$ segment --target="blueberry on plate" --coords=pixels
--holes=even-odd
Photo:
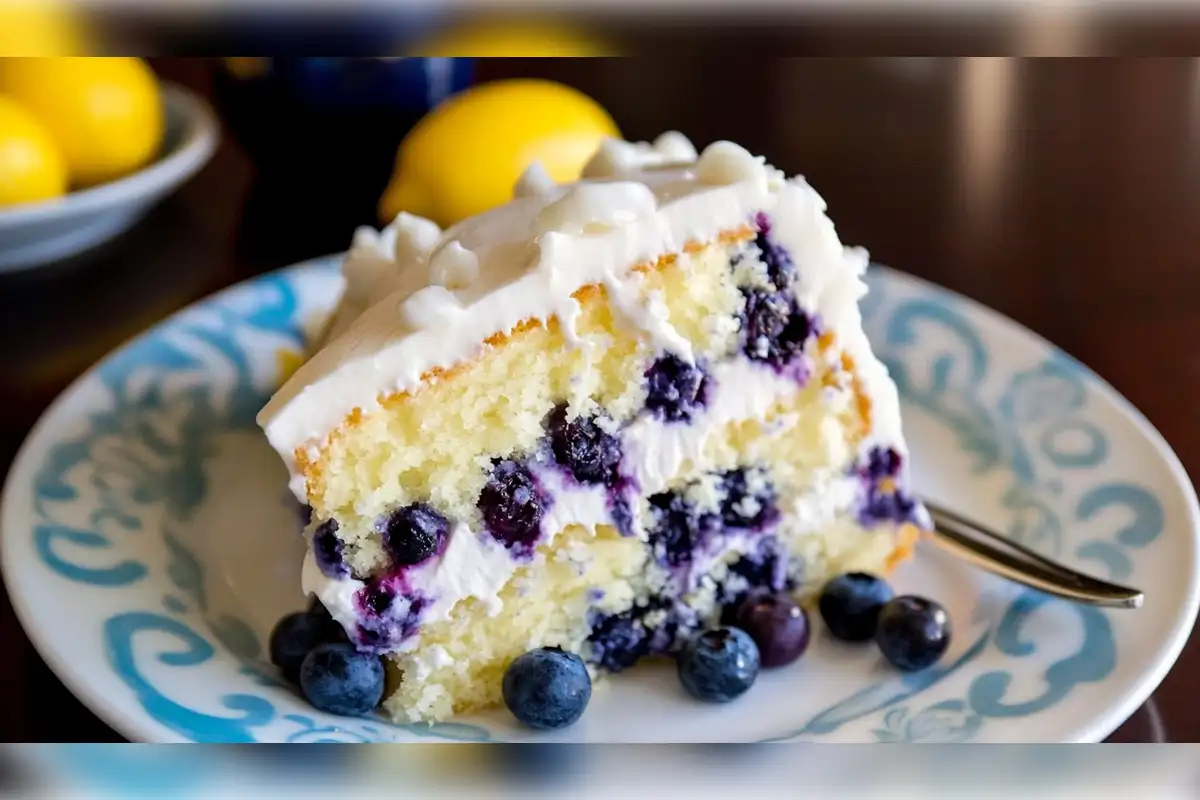
[[[822,617],[831,634],[842,641],[861,642],[870,640],[875,634],[878,618],[883,605],[893,597],[894,593],[889,584],[880,577],[862,572],[852,572],[834,577],[824,586],[818,602],[818,607]]]
[[[734,700],[748,690],[758,676],[760,662],[759,651],[750,635],[740,629],[724,627],[703,632],[686,646],[679,656],[677,666],[680,680],[687,692],[696,698],[707,702],[722,703]]]
[[[510,712],[521,722],[530,728],[546,730],[563,728],[572,724],[580,718],[589,703],[592,689],[591,680],[584,663],[577,655],[555,648],[540,648],[523,653],[510,664],[503,677],[502,686],[503,699]]]
[[[810,637],[810,628],[805,611],[786,593],[755,592],[749,595],[737,609],[734,621],[735,626],[750,635],[759,650],[761,668],[771,668],[784,666],[797,660],[806,651]]]
[[[269,640],[269,650],[271,662],[278,667],[288,680],[294,682],[298,680],[301,665],[307,655],[319,645],[345,638],[344,630],[328,614],[320,604],[315,602],[309,611],[292,613],[280,619],[271,632]]]
[[[914,595],[905,595],[893,599],[886,604],[879,615],[875,640],[886,660],[899,669],[906,671],[921,670],[934,664],[943,656],[949,645],[951,637],[951,623],[945,608],[935,601]]]
[[[328,623],[333,623],[332,615],[330,613],[317,596],[314,594],[309,596],[306,613],[321,621]]]
[[[299,682],[302,694],[308,702],[320,711],[345,716],[361,716],[376,708],[383,697],[385,677],[383,663],[379,656],[359,651],[352,645],[344,643],[326,643],[318,646],[307,655],[301,666]]]

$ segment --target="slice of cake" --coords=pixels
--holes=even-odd
[[[445,230],[404,214],[381,233],[361,230],[343,266],[347,285],[317,350],[265,407],[258,420],[291,471],[293,491],[313,509],[303,581],[359,646],[385,655],[390,666],[385,712],[402,721],[438,720],[500,702],[502,675],[511,660],[530,649],[556,646],[579,655],[599,673],[621,671],[646,656],[670,653],[756,587],[808,593],[834,573],[859,570],[883,573],[909,554],[926,515],[906,490],[907,472],[895,386],[869,348],[857,307],[867,255],[842,246],[817,194],[801,179],[789,179],[734,143],[716,142],[699,155],[680,134],[666,134],[652,145],[608,141],[576,184],[556,186],[534,167],[521,181],[511,203]]]

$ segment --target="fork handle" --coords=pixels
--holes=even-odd
[[[1144,594],[1136,589],[1111,583],[1078,572],[1048,559],[959,515],[926,502],[926,507],[934,524],[932,541],[937,545],[976,566],[1012,581],[1060,598],[1097,606],[1117,608],[1138,608],[1143,604]],[[1009,551],[983,541],[981,537],[1002,543]]]

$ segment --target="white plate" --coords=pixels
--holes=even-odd
[[[164,83],[162,92],[165,126],[162,155],[150,165],[126,177],[91,188],[73,192],[58,199],[0,210],[0,272],[26,269],[75,255],[97,246],[126,231],[161,199],[195,174],[211,157],[218,139],[218,126],[212,111],[195,95],[177,86]]]
[[[956,627],[955,643],[940,667],[905,677],[886,668],[871,647],[843,647],[820,634],[798,664],[762,676],[747,696],[725,707],[689,702],[669,669],[640,666],[597,692],[583,721],[553,738],[601,741],[702,741],[741,740],[1065,742],[1101,740],[1133,712],[1160,682],[1190,634],[1197,608],[1197,501],[1187,476],[1165,442],[1130,405],[1083,367],[1017,325],[960,297],[884,268],[873,268],[865,315],[874,343],[901,387],[918,489],[1081,568],[1142,587],[1148,594],[1142,610],[1105,612],[1045,599],[927,551],[898,573],[897,587],[930,595],[947,604]],[[332,260],[280,272],[230,289],[177,315],[112,355],[73,385],[43,417],[19,454],[5,488],[2,522],[4,579],[24,628],[57,674],[94,711],[128,738],[151,741],[269,741],[527,738],[503,710],[430,728],[333,717],[315,711],[275,678],[263,655],[265,637],[276,618],[303,605],[298,579],[302,550],[295,504],[286,494],[284,470],[252,421],[280,378],[281,354],[297,350],[303,325],[335,295]]]

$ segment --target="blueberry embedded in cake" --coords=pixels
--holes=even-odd
[[[556,727],[579,709],[564,699],[540,707],[519,690],[531,675],[562,675],[563,697],[582,697],[581,664],[597,676],[618,673],[649,657],[675,657],[688,690],[713,701],[735,697],[764,669],[793,662],[809,644],[808,616],[795,604],[841,572],[883,574],[907,555],[926,517],[910,491],[895,388],[867,343],[857,311],[866,254],[841,245],[817,194],[801,179],[789,179],[734,144],[717,142],[683,165],[676,136],[668,158],[654,146],[609,141],[580,183],[545,187],[438,234],[427,221],[403,215],[382,232],[359,236],[346,259],[347,290],[325,342],[262,410],[259,421],[291,472],[293,493],[312,510],[303,581],[344,633],[320,658],[328,671],[352,650],[387,665],[383,712],[401,722],[433,721],[505,702],[533,726]],[[293,621],[278,656],[288,675],[304,677],[302,652],[326,645],[327,629]],[[911,665],[937,648],[913,646],[899,622],[880,634],[880,647]],[[854,616],[859,588],[842,597],[840,623],[876,628]],[[364,684],[344,689],[361,706],[372,668],[358,665]]]

